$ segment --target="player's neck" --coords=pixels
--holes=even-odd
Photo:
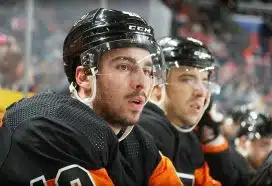
[[[116,135],[120,132],[121,128],[121,126],[117,126],[109,124],[109,126],[113,131]]]

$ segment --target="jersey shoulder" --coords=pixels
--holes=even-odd
[[[84,163],[93,162],[93,165],[106,166],[109,158],[109,154],[116,150],[116,146],[119,144],[117,138],[104,120],[96,115],[90,108],[78,101],[66,95],[59,94],[52,92],[47,92],[33,96],[32,98],[24,99],[15,104],[8,109],[4,117],[2,130],[8,131],[8,135],[4,132],[0,134],[7,142],[6,149],[13,148],[5,155],[7,160],[8,157],[13,157],[15,153],[28,154],[25,152],[31,152],[30,156],[42,158],[59,159],[60,161],[71,162],[75,162]],[[45,156],[39,156],[39,154],[43,154]],[[22,146],[25,148],[18,148]],[[19,156],[17,159],[20,160]]]

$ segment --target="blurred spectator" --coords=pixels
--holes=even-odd
[[[22,78],[23,76],[23,65],[22,61],[23,57],[21,50],[18,45],[14,37],[3,35],[1,37],[0,49],[1,53],[0,60],[0,72],[2,77],[1,78],[1,86],[5,88],[11,88],[14,86],[16,86],[16,82],[17,80]]]

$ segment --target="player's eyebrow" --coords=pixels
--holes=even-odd
[[[181,77],[185,77],[194,79],[198,79],[197,78],[195,75],[187,73],[183,73],[179,76]]]
[[[183,77],[187,78],[185,77],[190,78],[197,79],[197,76],[193,74],[191,74],[187,72],[182,74],[179,76],[183,78]],[[204,81],[208,81],[209,80],[208,77],[203,77],[202,80]]]
[[[115,62],[119,60],[126,60],[132,63],[136,64],[137,63],[135,59],[131,57],[125,56],[118,56],[114,58],[113,57],[112,61]]]
[[[137,60],[135,58],[126,56],[118,56],[112,59],[113,62],[120,60],[120,59],[129,61],[130,62],[134,64],[137,64]],[[145,61],[143,66],[145,66],[152,67],[153,63],[149,60],[147,61]]]

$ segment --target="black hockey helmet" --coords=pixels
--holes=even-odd
[[[244,136],[244,135],[248,137],[251,140],[255,139],[259,139],[266,136],[271,136],[272,134],[272,119],[264,114],[255,112],[256,111],[250,111],[252,112],[245,113],[245,115],[240,118],[241,122],[240,123],[240,127],[237,133],[237,137]]]
[[[208,48],[199,40],[189,37],[184,38],[182,37],[164,37],[158,41],[159,45],[162,47],[165,58],[166,64],[168,68],[173,67],[178,67],[179,65],[186,66],[190,66],[200,68],[212,68],[216,66],[214,58],[212,54]]]
[[[238,105],[240,106],[235,106],[231,112],[231,116],[234,121],[236,121],[240,120],[243,116],[251,111],[253,111],[253,109],[252,109],[247,105]]]
[[[201,41],[191,37],[165,37],[158,40],[158,43],[162,48],[165,59],[165,65],[168,72],[171,68],[178,68],[181,66],[186,66],[198,68],[201,71],[209,71],[209,79],[214,82],[212,86],[212,93],[219,94],[221,89],[219,85],[215,83],[217,67],[218,67],[212,54],[208,47],[204,45]]]
[[[70,83],[75,82],[75,70],[77,66],[81,65],[86,68],[86,73],[92,74],[90,70],[93,67],[98,67],[99,63],[99,59],[102,55],[105,52],[115,48],[136,47],[144,48],[151,53],[154,70],[154,76],[160,80],[163,79],[164,64],[163,60],[162,53],[154,38],[154,33],[152,27],[148,25],[146,21],[137,14],[129,12],[100,8],[89,12],[83,16],[80,20],[75,23],[65,39],[63,47],[63,51],[64,69]]]

